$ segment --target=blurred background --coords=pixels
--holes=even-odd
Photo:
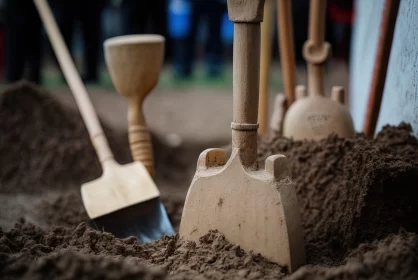
[[[231,84],[231,76],[233,25],[228,19],[226,0],[157,0],[149,1],[127,0],[49,0],[59,26],[86,83],[101,86],[111,86],[105,67],[102,44],[105,39],[119,35],[156,33],[166,37],[166,66],[161,79],[166,83]],[[1,21],[0,38],[0,69],[1,79],[6,83],[25,78],[33,82],[49,86],[64,83],[54,56],[43,29],[38,15],[32,0],[0,0],[0,17]],[[351,0],[329,0],[328,5],[326,38],[333,46],[333,58],[343,63],[347,62],[349,52],[353,6]],[[293,16],[296,59],[299,65],[304,65],[301,49],[307,37],[309,0],[293,1]],[[278,66],[279,56],[276,25],[272,33],[273,67]],[[271,82],[280,88],[280,75],[275,75]]]
[[[103,43],[105,39],[119,35],[152,33],[166,36],[165,63],[157,88],[147,99],[145,106],[145,112],[149,126],[155,131],[170,135],[171,132],[193,140],[230,139],[230,122],[232,114],[232,59],[233,25],[227,17],[227,0],[49,0],[59,27],[87,86],[98,111],[114,124],[123,128],[126,124],[126,101],[116,94],[106,68],[103,55]],[[0,80],[3,85],[23,79],[42,85],[63,100],[73,104],[73,100],[49,43],[37,12],[32,0],[0,0]],[[333,85],[341,85],[348,89],[348,69],[353,11],[353,0],[328,0],[326,18],[326,40],[332,44],[332,57],[327,66],[326,84],[328,89]],[[306,84],[306,71],[301,49],[307,37],[309,5],[309,0],[293,0],[292,4],[295,52],[297,63],[297,83]],[[275,17],[272,32],[272,61],[270,69],[270,98],[282,90],[276,19]],[[274,3],[271,12],[277,17]],[[190,121],[191,115],[196,121]],[[208,106],[214,109],[208,111]],[[202,130],[202,123],[206,124]]]

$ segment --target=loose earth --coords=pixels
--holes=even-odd
[[[196,243],[183,241],[178,235],[165,237],[148,244],[139,244],[134,238],[118,239],[111,234],[97,231],[87,225],[88,218],[82,204],[79,191],[80,184],[101,176],[101,169],[78,111],[63,105],[50,94],[33,85],[22,82],[7,88],[0,94],[0,245],[0,278],[7,279],[251,279],[418,279],[418,273],[418,166],[418,140],[407,123],[384,127],[374,139],[368,139],[361,133],[345,140],[332,135],[320,142],[294,141],[277,135],[259,139],[258,153],[261,167],[269,155],[281,153],[288,157],[298,196],[303,224],[308,264],[291,275],[285,268],[271,262],[259,255],[243,251],[239,246],[229,243],[221,233],[214,230],[207,233]],[[199,152],[206,148],[196,143],[186,143],[180,147],[170,147],[153,134],[157,176],[156,181],[162,193],[162,198],[173,225],[178,229],[185,195],[193,175]],[[121,133],[102,121],[103,127],[118,161],[124,163],[131,161],[126,133]]]

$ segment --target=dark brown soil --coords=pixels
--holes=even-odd
[[[338,265],[350,251],[364,242],[369,242],[386,237],[391,233],[397,233],[400,227],[412,232],[418,231],[418,168],[418,140],[411,135],[411,126],[403,124],[397,127],[385,127],[374,140],[366,139],[362,134],[346,140],[333,136],[318,142],[303,142],[280,138],[261,143],[259,153],[261,160],[274,153],[284,153],[290,161],[292,174],[297,190],[305,233],[306,248],[309,263],[316,264],[322,263]]]
[[[97,278],[105,276],[103,269],[108,269],[116,276],[115,271],[120,271],[122,275],[131,275],[139,280],[145,273],[155,277],[153,272],[140,265],[157,266],[167,272],[177,274],[174,278],[193,279],[201,274],[210,279],[229,279],[234,276],[246,276],[250,279],[258,278],[266,276],[266,279],[274,279],[284,276],[284,270],[277,265],[266,260],[259,255],[247,254],[238,247],[226,241],[222,234],[215,232],[210,232],[201,238],[199,244],[179,240],[178,236],[169,236],[145,245],[138,244],[135,237],[120,240],[108,233],[102,233],[87,227],[85,223],[81,223],[75,228],[59,227],[46,231],[32,225],[19,224],[12,230],[6,233],[0,232],[2,236],[0,240],[0,268],[2,275],[17,278],[34,276],[39,278],[49,276],[71,279],[76,279],[81,272],[87,280],[89,276]],[[111,256],[120,260],[113,261],[107,258],[99,258],[95,256]],[[94,270],[94,265],[101,271]],[[135,270],[135,265],[141,269]],[[160,271],[158,275],[164,275]]]
[[[52,97],[33,85],[25,82],[21,82],[6,89],[0,96],[0,131],[0,164],[1,192],[36,192],[55,184],[56,189],[65,188],[74,184],[79,185],[83,182],[89,181],[100,176],[102,172],[99,162],[89,139],[86,128],[83,123],[79,112],[63,106]],[[122,163],[128,162],[130,158],[127,142],[122,137],[118,137],[105,123],[103,129],[115,154],[116,159]]]
[[[166,237],[149,244],[139,244],[132,238],[121,240],[109,234],[96,231],[86,225],[87,216],[82,205],[79,190],[80,184],[100,176],[101,170],[78,111],[66,107],[46,93],[29,84],[18,84],[0,94],[0,166],[11,165],[5,169],[0,168],[0,198],[5,200],[25,194],[28,199],[33,199],[31,222],[35,221],[39,226],[15,218],[16,226],[11,229],[0,230],[0,279],[140,279],[279,279],[287,276],[292,279],[418,279],[418,214],[418,139],[412,135],[410,125],[404,124],[394,127],[385,127],[372,141],[359,134],[347,140],[332,136],[318,142],[294,141],[278,137],[260,139],[259,156],[261,163],[270,154],[283,153],[288,157],[297,191],[305,234],[308,264],[289,276],[286,269],[228,243],[220,232],[209,232],[197,244],[183,241],[176,236]],[[185,195],[195,168],[198,153],[206,147],[194,144],[173,149],[154,137],[157,176],[156,180],[162,192],[162,198],[173,225],[178,228]],[[115,131],[103,124],[113,150],[121,163],[130,161],[126,135]],[[17,198],[16,208],[23,207]],[[0,213],[1,218],[8,213]]]
[[[0,93],[0,158],[0,193],[7,193],[20,192],[31,193],[38,192],[43,189],[50,189],[53,185],[55,190],[60,190],[87,182],[101,176],[102,170],[79,111],[62,105],[59,101],[37,86],[23,81],[9,87]],[[160,178],[169,180],[178,173],[178,169],[184,168],[184,163],[175,159],[174,156],[177,151],[164,145],[156,135],[152,134],[152,138],[155,157],[155,164],[159,172]],[[102,126],[117,161],[122,164],[132,161],[129,148],[127,134],[114,130],[101,120]]]

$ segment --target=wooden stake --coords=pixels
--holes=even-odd
[[[292,13],[292,9],[291,0],[277,0],[277,20],[280,54],[281,68],[282,72],[282,76],[284,87],[284,92],[287,97],[287,106],[289,107],[295,100],[295,89],[296,81],[295,66],[294,41],[293,32]]]
[[[391,51],[393,37],[400,3],[400,0],[385,0],[385,1],[381,24],[381,32],[379,36],[375,61],[371,86],[369,93],[368,103],[363,130],[366,136],[370,137],[374,136],[381,105],[383,94],[389,59]]]
[[[264,8],[264,19],[261,25],[261,46],[260,69],[260,75],[259,98],[259,114],[258,118],[259,122],[259,126],[258,133],[261,135],[266,135],[268,131],[268,122],[269,108],[268,104],[269,98],[269,90],[270,70],[271,56],[272,32],[273,10],[273,0],[266,0]]]

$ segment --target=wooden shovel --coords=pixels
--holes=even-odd
[[[260,23],[263,18],[263,10],[264,0],[228,0],[228,11],[230,20],[234,22],[233,88],[233,98],[234,104],[232,128],[232,153],[228,161],[224,149],[209,149],[202,152],[198,160],[196,173],[187,194],[180,227],[180,234],[184,239],[196,241],[210,230],[219,230],[230,242],[240,245],[244,250],[260,253],[272,261],[288,266],[290,271],[294,271],[305,262],[304,242],[297,199],[294,185],[292,181],[287,159],[282,155],[274,155],[266,158],[265,169],[259,169],[257,158],[257,120],[259,79]]]
[[[89,97],[73,62],[48,5],[45,0],[34,0],[63,72],[74,96],[89,133],[90,137],[103,169],[102,177],[82,185],[81,188],[82,200],[88,215],[92,219],[91,224],[99,230],[108,231],[121,238],[136,236],[141,242],[148,242],[160,238],[165,234],[174,234],[174,231],[159,197],[159,192],[151,177],[142,163],[138,161],[121,166],[115,160]]]
[[[305,44],[303,50],[303,54],[308,64],[308,97],[299,99],[290,107],[286,114],[283,125],[283,136],[298,140],[318,140],[326,137],[330,134],[334,133],[342,137],[348,137],[354,135],[354,125],[350,114],[348,110],[344,105],[344,89],[340,86],[332,88],[331,99],[324,97],[324,65],[330,54],[331,50],[329,43],[324,42],[325,24],[325,0],[310,0],[310,7],[309,38]]]

